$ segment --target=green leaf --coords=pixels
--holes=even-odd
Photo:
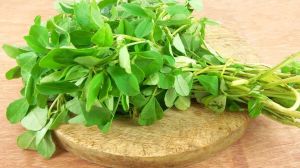
[[[146,98],[144,95],[140,94],[138,94],[138,95],[130,97],[130,103],[132,103],[136,108],[140,109],[145,106],[145,105],[149,100],[150,97]]]
[[[144,79],[145,77],[145,75],[141,68],[139,68],[136,64],[132,64],[131,66],[132,70],[132,72],[137,79],[140,84]]]
[[[60,111],[59,112],[53,121],[49,128],[49,129],[53,130],[59,127],[61,124],[66,123],[68,115],[68,111],[65,109],[64,109]]]
[[[141,125],[150,125],[154,123],[157,120],[161,119],[163,116],[163,111],[160,105],[155,97],[152,97],[144,107],[141,112],[139,118],[138,123]]]
[[[153,24],[152,19],[143,19],[143,21],[138,24],[135,30],[135,34],[136,36],[141,38],[146,36],[150,34],[152,32],[153,28]]]
[[[207,107],[211,110],[217,113],[222,113],[224,112],[226,107],[226,103],[227,97],[224,95],[214,96],[210,95],[212,96],[208,96],[202,99],[202,103],[204,103],[206,107]]]
[[[38,63],[36,63],[33,67],[31,71],[31,75],[35,80],[40,79],[41,75],[46,71],[48,71],[40,67]]]
[[[230,101],[229,103],[228,110],[231,112],[243,112],[244,110],[245,109],[241,107],[238,103],[234,101]]]
[[[92,55],[94,51],[95,50],[91,50],[83,49],[79,50],[66,48],[57,48],[59,49],[54,49],[52,50],[45,56],[40,60],[39,65],[43,68],[50,68],[55,69],[60,68],[68,66],[63,63],[72,64],[74,63],[73,59],[79,56],[83,56]],[[58,57],[59,58],[58,61],[54,59]],[[61,59],[65,59],[64,61],[60,61]]]
[[[100,1],[98,5],[101,9],[109,5],[114,4],[118,1],[116,0],[104,0]]]
[[[255,118],[259,116],[260,115],[262,111],[264,106],[263,105],[260,99],[250,99],[248,102],[248,113],[251,118]]]
[[[116,33],[120,34],[133,35],[135,30],[134,25],[133,27],[132,23],[127,20],[120,20],[119,24],[116,30]]]
[[[123,95],[121,99],[121,102],[123,110],[126,112],[129,110],[129,96]]]
[[[24,117],[26,115],[29,108],[29,105],[26,99],[25,98],[21,98],[9,104],[8,108],[7,106],[6,116],[10,123],[14,124],[20,122]]]
[[[18,135],[17,141],[17,145],[22,149],[36,150],[35,139],[36,139],[35,134],[35,132],[33,131],[27,131],[25,132],[19,136]]]
[[[54,153],[56,149],[55,143],[53,142],[52,137],[50,132],[48,132],[44,138],[37,147],[37,149],[38,153],[42,155],[45,158],[49,159]]]
[[[61,81],[59,82],[49,82],[36,85],[36,87],[39,92],[40,93],[46,95],[52,95],[64,93],[71,93],[77,91],[79,89],[76,85],[72,84],[74,83]]]
[[[137,58],[135,59],[135,63],[139,68],[143,70],[143,71],[146,76],[150,76],[149,75],[159,71],[162,68],[163,64],[163,58],[161,54],[157,52],[153,51],[147,51],[139,53]]]
[[[190,89],[189,84],[180,73],[179,75],[175,76],[175,80],[174,85],[176,92],[181,96],[188,96],[190,93]]]
[[[116,66],[112,66],[108,68],[108,71],[120,91],[124,93],[125,95],[132,96],[139,94],[140,92],[139,84],[137,79],[133,74],[129,74],[125,72],[125,70],[120,67]]]
[[[40,25],[40,17],[37,17],[39,21],[38,21],[39,23],[32,26],[31,27],[29,33],[29,35],[24,37],[25,40],[30,48],[32,48],[35,52],[43,54],[46,54],[48,51],[47,47],[49,46],[49,35],[48,31],[46,27]]]
[[[48,49],[47,49],[43,46],[32,36],[25,36],[24,38],[27,43],[27,45],[31,48],[36,52],[38,53],[45,54],[48,52]]]
[[[168,14],[172,15],[176,15],[180,14],[185,15],[190,15],[190,11],[183,5],[177,4],[176,5],[168,6],[167,9]]]
[[[74,12],[74,7],[69,4],[63,2],[59,2],[60,7],[63,12],[69,14],[73,14]]]
[[[22,77],[21,76],[21,70],[20,66],[17,66],[13,68],[6,72],[5,77],[6,75],[6,79],[10,80],[18,78]]]
[[[94,22],[98,20],[95,20],[100,18],[98,16],[101,14],[96,14],[96,11],[100,12],[100,10],[96,9],[97,5],[93,2],[92,3],[88,1],[84,0],[79,1],[81,2],[75,3],[74,10],[74,15],[75,13],[77,23],[84,29],[89,30],[94,30],[98,28],[98,24]]]
[[[104,25],[104,21],[100,10],[96,2],[96,0],[92,0],[91,5],[91,15],[90,13],[91,25],[92,23],[95,27],[99,28],[97,27],[102,27]]]
[[[111,121],[111,112],[107,109],[103,107],[93,106],[90,111],[86,111],[84,106],[82,106],[83,113],[86,121],[86,126],[90,126],[97,125],[102,131],[102,129],[107,123]]]
[[[199,12],[203,10],[203,4],[202,0],[190,0],[188,1],[192,8],[197,11]]]
[[[36,139],[35,143],[37,147],[43,139],[47,133],[48,131],[49,133],[49,129],[53,122],[54,118],[50,118],[50,119],[46,125],[40,130],[36,132]]]
[[[108,133],[111,127],[112,123],[112,121],[107,122],[104,126],[102,126],[97,128],[101,129],[102,133],[106,134],[107,133]]]
[[[48,54],[50,58],[52,57],[55,62],[60,64],[64,64],[64,66],[69,65],[71,65],[75,63],[74,59],[78,58],[76,57],[88,56],[96,54],[97,50],[94,48],[75,49],[67,49],[60,48],[62,49],[57,49],[55,53],[54,51],[56,50],[53,50]],[[44,59],[40,60],[43,61],[43,60]]]
[[[34,94],[35,84],[34,80],[32,76],[30,76],[30,77],[26,83],[25,90],[25,96],[28,102],[28,103],[32,105],[34,102]]]
[[[82,57],[78,57],[74,59],[74,63],[75,62],[79,64],[83,65],[87,67],[93,67],[102,62],[102,59],[96,58],[98,57],[90,56],[86,56]]]
[[[177,50],[186,55],[186,53],[184,45],[178,33],[174,38],[173,41],[173,45]]]
[[[105,107],[106,106],[109,111],[113,111],[114,109],[114,97],[112,96],[109,97],[104,100]]]
[[[164,63],[171,66],[175,66],[175,58],[173,56],[167,55],[163,55],[164,61]]]
[[[28,130],[37,131],[43,128],[45,125],[47,121],[47,116],[48,110],[46,109],[42,109],[38,107],[37,107],[30,111],[29,114],[25,117],[23,118],[21,122],[22,126]]]
[[[129,53],[126,45],[122,47],[121,46],[119,53],[119,61],[120,67],[124,68],[126,72],[130,74],[131,72],[130,54]]]
[[[56,82],[57,81],[61,80],[63,77],[63,72],[61,71],[54,71],[54,72],[49,74],[45,76],[41,79],[40,78],[40,83]]]
[[[65,76],[65,80],[71,81],[80,79],[81,78],[86,77],[88,75],[89,71],[88,69],[83,67],[79,65],[75,66],[73,66],[73,67],[69,69]],[[76,61],[78,59],[77,57],[75,60]],[[83,57],[78,57],[81,58]]]
[[[92,37],[91,41],[95,44],[101,47],[111,47],[113,44],[114,43],[113,34],[109,24],[105,24],[101,27],[100,27],[96,34]]]
[[[91,46],[92,42],[91,43],[91,39],[93,36],[95,34],[89,31],[81,30],[76,30],[70,33],[70,35],[71,41],[74,46],[78,48],[87,47]]]
[[[68,120],[68,123],[71,124],[86,124],[86,121],[83,114],[79,114],[81,115],[78,115]]]
[[[149,75],[147,79],[143,82],[143,85],[157,85],[159,81],[159,74],[158,73],[154,73],[154,74]]]
[[[66,103],[66,108],[71,112],[75,114],[81,114],[83,113],[81,107],[80,100],[79,102],[78,98],[75,98],[71,100]]]
[[[136,4],[128,3],[124,3],[122,6],[126,12],[132,15],[137,16],[144,17],[148,17],[148,15],[144,9],[138,5]]]
[[[91,111],[90,110],[94,104],[96,100],[101,89],[101,87],[104,81],[104,73],[102,72],[97,74],[96,74],[88,84],[87,86],[86,97],[87,98],[86,107],[87,111]]]
[[[47,28],[40,25],[34,24],[36,25],[31,26],[29,33],[30,36],[36,39],[38,43],[42,45],[43,47],[47,47],[49,44],[49,34]]]
[[[31,71],[36,63],[37,59],[38,58],[36,54],[32,52],[28,52],[28,53],[21,54],[16,57],[16,60],[19,66],[21,67],[22,71],[31,72]]]
[[[159,78],[158,87],[164,89],[169,89],[173,87],[174,86],[175,78],[173,75],[169,74],[167,74],[159,73]]]
[[[168,89],[165,95],[164,100],[166,106],[170,108],[173,107],[175,101],[178,96],[175,89],[173,88],[169,89]]]
[[[187,110],[191,105],[191,98],[188,96],[180,96],[176,99],[175,103],[175,107],[178,109],[184,111],[182,110]]]
[[[37,103],[38,107],[43,108],[45,108],[47,104],[48,100],[48,96],[40,94],[37,94],[37,98],[35,99],[37,99]]]
[[[109,92],[111,91],[112,87],[111,81],[110,77],[106,74],[104,77],[104,81],[101,87],[101,90],[98,97],[100,102],[101,102],[108,98],[109,96]]]
[[[10,57],[15,59],[17,56],[26,52],[28,51],[12,46],[7,44],[4,44],[2,47],[6,54]]]
[[[198,78],[198,79],[200,83],[206,91],[210,93],[215,96],[219,95],[218,94],[219,88],[219,83],[218,76],[202,75],[201,74]]]

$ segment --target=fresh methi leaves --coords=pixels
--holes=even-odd
[[[21,70],[20,66],[17,66],[13,68],[6,72],[5,77],[6,75],[6,79],[10,80],[18,78],[22,77],[21,76]]]
[[[2,47],[6,54],[7,55],[12,58],[14,59],[19,55],[24,53],[28,51],[21,49],[14,46],[8,45],[9,44],[4,44]]]
[[[19,122],[24,118],[28,111],[29,107],[29,105],[26,99],[25,98],[21,98],[9,104],[8,108],[7,106],[6,116],[10,123],[14,124]]]
[[[208,96],[202,99],[202,103],[211,110],[217,113],[223,113],[225,110],[226,106],[227,96],[223,95],[214,96],[210,95],[212,96]]]
[[[169,89],[173,87],[174,86],[175,78],[172,74],[169,74],[159,73],[159,78],[158,87],[164,89]]]
[[[166,106],[170,108],[173,107],[175,101],[178,96],[175,89],[173,88],[169,89],[168,89],[166,93],[164,98],[165,104]]]
[[[184,3],[178,3],[174,0],[146,1],[88,0],[81,0],[68,3],[59,2],[61,12],[44,23],[39,15],[34,22],[25,38],[27,46],[20,48],[5,44],[3,48],[7,55],[16,60],[17,66],[9,70],[6,74],[7,79],[22,78],[23,84],[21,92],[22,98],[11,103],[7,108],[6,117],[12,123],[20,122],[28,130],[18,138],[18,146],[24,149],[34,149],[47,158],[53,155],[55,148],[51,135],[52,131],[65,123],[72,123],[83,124],[87,126],[97,126],[103,133],[107,133],[111,127],[114,119],[124,115],[135,120],[141,125],[151,125],[163,117],[163,110],[174,107],[180,110],[185,110],[189,108],[193,99],[203,104],[209,109],[217,113],[222,113],[226,109],[232,111],[241,111],[248,104],[248,115],[253,118],[262,113],[283,123],[299,126],[299,102],[296,95],[299,89],[299,62],[292,62],[300,53],[293,54],[281,63],[273,68],[260,65],[249,65],[225,59],[213,48],[205,40],[208,25],[217,25],[214,21],[207,18],[197,19],[192,16],[193,11],[202,9],[203,3],[198,0],[188,0]],[[248,81],[241,84],[239,81]]]
[[[122,6],[125,11],[130,14],[135,16],[144,17],[148,17],[148,15],[145,10],[141,7],[139,6],[141,5],[130,3],[124,3]]]
[[[184,96],[179,96],[176,100],[174,104],[177,109],[182,110],[187,110],[191,105],[191,98],[187,96],[183,97]]]
[[[32,76],[30,76],[26,83],[25,90],[25,96],[27,100],[27,101],[31,106],[34,102],[35,95],[34,97],[35,84],[34,80]]]
[[[99,9],[95,1],[89,2],[90,1],[80,0],[80,2],[76,3],[74,6],[74,15],[76,16],[76,20],[79,25],[85,30],[96,30],[103,24],[103,20]]]
[[[55,118],[51,124],[49,128],[49,129],[53,130],[59,127],[61,124],[66,123],[66,122],[68,118],[68,111],[66,109],[62,109],[62,110],[58,112]]]
[[[155,51],[147,51],[139,53],[138,52],[138,56],[135,60],[135,63],[144,73],[147,76],[154,73],[159,71],[162,68],[163,64],[163,58],[161,54]]]
[[[160,105],[155,97],[152,97],[143,108],[140,115],[138,122],[141,125],[150,125],[154,123],[157,120],[161,119],[163,116],[163,111]]]
[[[46,109],[42,109],[38,107],[36,107],[26,115],[27,116],[23,118],[21,122],[22,126],[26,128],[28,130],[37,131],[43,128],[47,122],[47,116],[48,110]]]
[[[114,81],[119,90],[125,94],[125,95],[132,96],[139,94],[140,90],[139,84],[137,79],[133,74],[129,74],[125,72],[125,70],[120,67],[116,66],[112,66],[108,68],[108,72]]]
[[[111,122],[112,118],[112,114],[111,113],[108,109],[103,107],[93,106],[90,111],[86,111],[85,108],[86,107],[82,107],[84,117],[86,122],[86,126],[90,126],[97,125],[100,130],[104,132],[108,131],[107,130],[107,124]]]
[[[44,158],[49,159],[54,153],[56,149],[55,143],[54,143],[50,132],[46,134],[46,135],[42,140],[37,147],[37,149],[38,153],[42,155]]]
[[[77,99],[79,98],[75,98],[71,100],[66,103],[66,108],[71,112],[75,114],[82,114],[81,103],[80,105],[80,100]]]
[[[119,53],[119,61],[120,67],[124,68],[126,72],[130,74],[131,72],[130,54],[129,53],[126,45],[122,47],[121,46]]]
[[[93,77],[92,79],[88,84],[86,94],[87,94],[86,96],[87,100],[86,105],[86,110],[89,111],[91,109],[95,102],[101,89],[102,84],[103,86],[104,78],[104,73],[102,72]]]
[[[92,37],[91,41],[95,44],[101,47],[110,47],[113,43],[114,42],[113,35],[111,28],[110,28],[109,24],[104,24],[104,25],[100,27],[96,34]]]
[[[64,93],[71,93],[76,91],[80,88],[74,84],[70,82],[59,81],[57,82],[49,82],[36,85],[36,87],[39,93],[46,95],[52,95]]]
[[[255,118],[260,115],[263,109],[263,105],[260,99],[251,99],[248,103],[248,111],[249,115],[251,118]]]
[[[91,46],[92,42],[91,40],[94,34],[95,33],[89,32],[91,31],[81,30],[76,30],[70,33],[70,39],[72,43],[72,44],[78,48],[88,47]]]
[[[186,53],[184,45],[179,34],[178,34],[174,37],[173,42],[173,46],[179,51],[185,55],[186,55]]]
[[[177,93],[181,96],[188,96],[190,93],[190,89],[188,81],[185,80],[182,74],[178,74],[180,75],[175,76],[175,81],[174,86]]]
[[[36,147],[35,142],[36,136],[34,131],[27,131],[25,132],[19,136],[18,136],[17,140],[17,144],[21,149],[25,149],[36,150]]]
[[[137,26],[135,30],[135,34],[136,36],[141,38],[142,37],[148,36],[152,31],[153,30],[153,26],[152,19],[142,19],[144,20],[140,22]]]
[[[198,78],[198,79],[200,83],[206,91],[210,93],[215,96],[217,96],[219,91],[219,81],[217,76],[204,75],[200,75]]]

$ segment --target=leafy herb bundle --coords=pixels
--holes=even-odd
[[[300,100],[299,90],[300,76],[300,63],[291,61],[300,53],[291,56],[281,63],[273,68],[261,65],[246,65],[230,59],[224,59],[205,42],[205,33],[206,25],[217,23],[207,18],[197,19],[191,16],[194,10],[200,11],[203,7],[199,0],[189,0],[181,4],[173,0],[139,0],[127,2],[120,0],[103,0],[98,2],[82,0],[73,4],[59,3],[62,12],[43,24],[39,15],[31,27],[28,35],[24,37],[28,46],[20,48],[5,44],[3,48],[9,56],[15,59],[18,65],[7,72],[7,79],[23,78],[24,87],[21,91],[22,97],[9,105],[7,109],[7,118],[13,124],[20,122],[28,131],[19,136],[17,141],[19,148],[36,150],[46,158],[50,158],[56,150],[50,132],[63,123],[80,123],[89,126],[97,125],[102,132],[108,132],[114,119],[120,116],[131,118],[141,125],[150,125],[163,117],[165,110],[174,106],[181,111],[190,108],[192,98],[217,113],[222,113],[226,110],[242,112],[246,110],[253,119],[262,113],[283,123],[300,126],[298,120],[300,116],[299,110]]]

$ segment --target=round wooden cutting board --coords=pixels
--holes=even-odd
[[[113,122],[112,128],[108,134],[102,134],[97,127],[86,127],[82,125],[63,125],[55,131],[58,142],[62,147],[80,157],[89,161],[103,166],[112,167],[132,167],[136,168],[145,167],[177,167],[195,163],[205,159],[219,151],[226,148],[238,140],[244,133],[248,124],[248,119],[246,115],[242,113],[232,113],[216,114],[203,108],[195,103],[189,110],[185,111],[170,110],[166,111],[163,119],[150,126],[140,126],[127,119],[119,119]],[[252,50],[247,47],[246,43],[239,38],[233,33],[222,27],[208,27],[207,38],[208,43],[223,56],[235,58],[245,62],[258,62],[259,60]]]

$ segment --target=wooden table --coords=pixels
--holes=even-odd
[[[258,53],[264,63],[278,63],[283,57],[300,50],[299,42],[300,40],[300,0],[289,0],[285,1],[277,0],[268,1],[258,0],[247,1],[235,0],[205,0],[206,9],[201,14],[220,21],[226,27],[235,31],[242,37],[246,39],[251,47]],[[262,116],[251,123],[245,136],[239,141],[231,147],[212,158],[191,167],[229,167],[242,168],[249,167],[253,168],[262,167],[300,167],[300,129],[281,125]],[[52,167],[74,167],[91,168],[100,166],[89,163],[76,157],[60,149],[52,160],[45,160],[36,153],[29,151],[23,151],[16,146],[16,137],[24,130],[18,125],[10,125],[6,119],[5,114],[6,108],[9,102],[19,97],[19,91],[21,87],[21,80],[7,81],[4,77],[4,73],[11,67],[15,65],[14,61],[6,57],[2,51],[0,51],[0,109],[1,113],[0,122],[0,149],[2,150],[0,156],[0,167],[10,168],[11,167],[37,168]],[[0,46],[4,43],[23,44],[22,36],[26,34],[30,25],[31,25],[35,15],[40,14],[44,20],[55,14],[54,6],[52,0],[11,0],[6,2],[0,1]]]

